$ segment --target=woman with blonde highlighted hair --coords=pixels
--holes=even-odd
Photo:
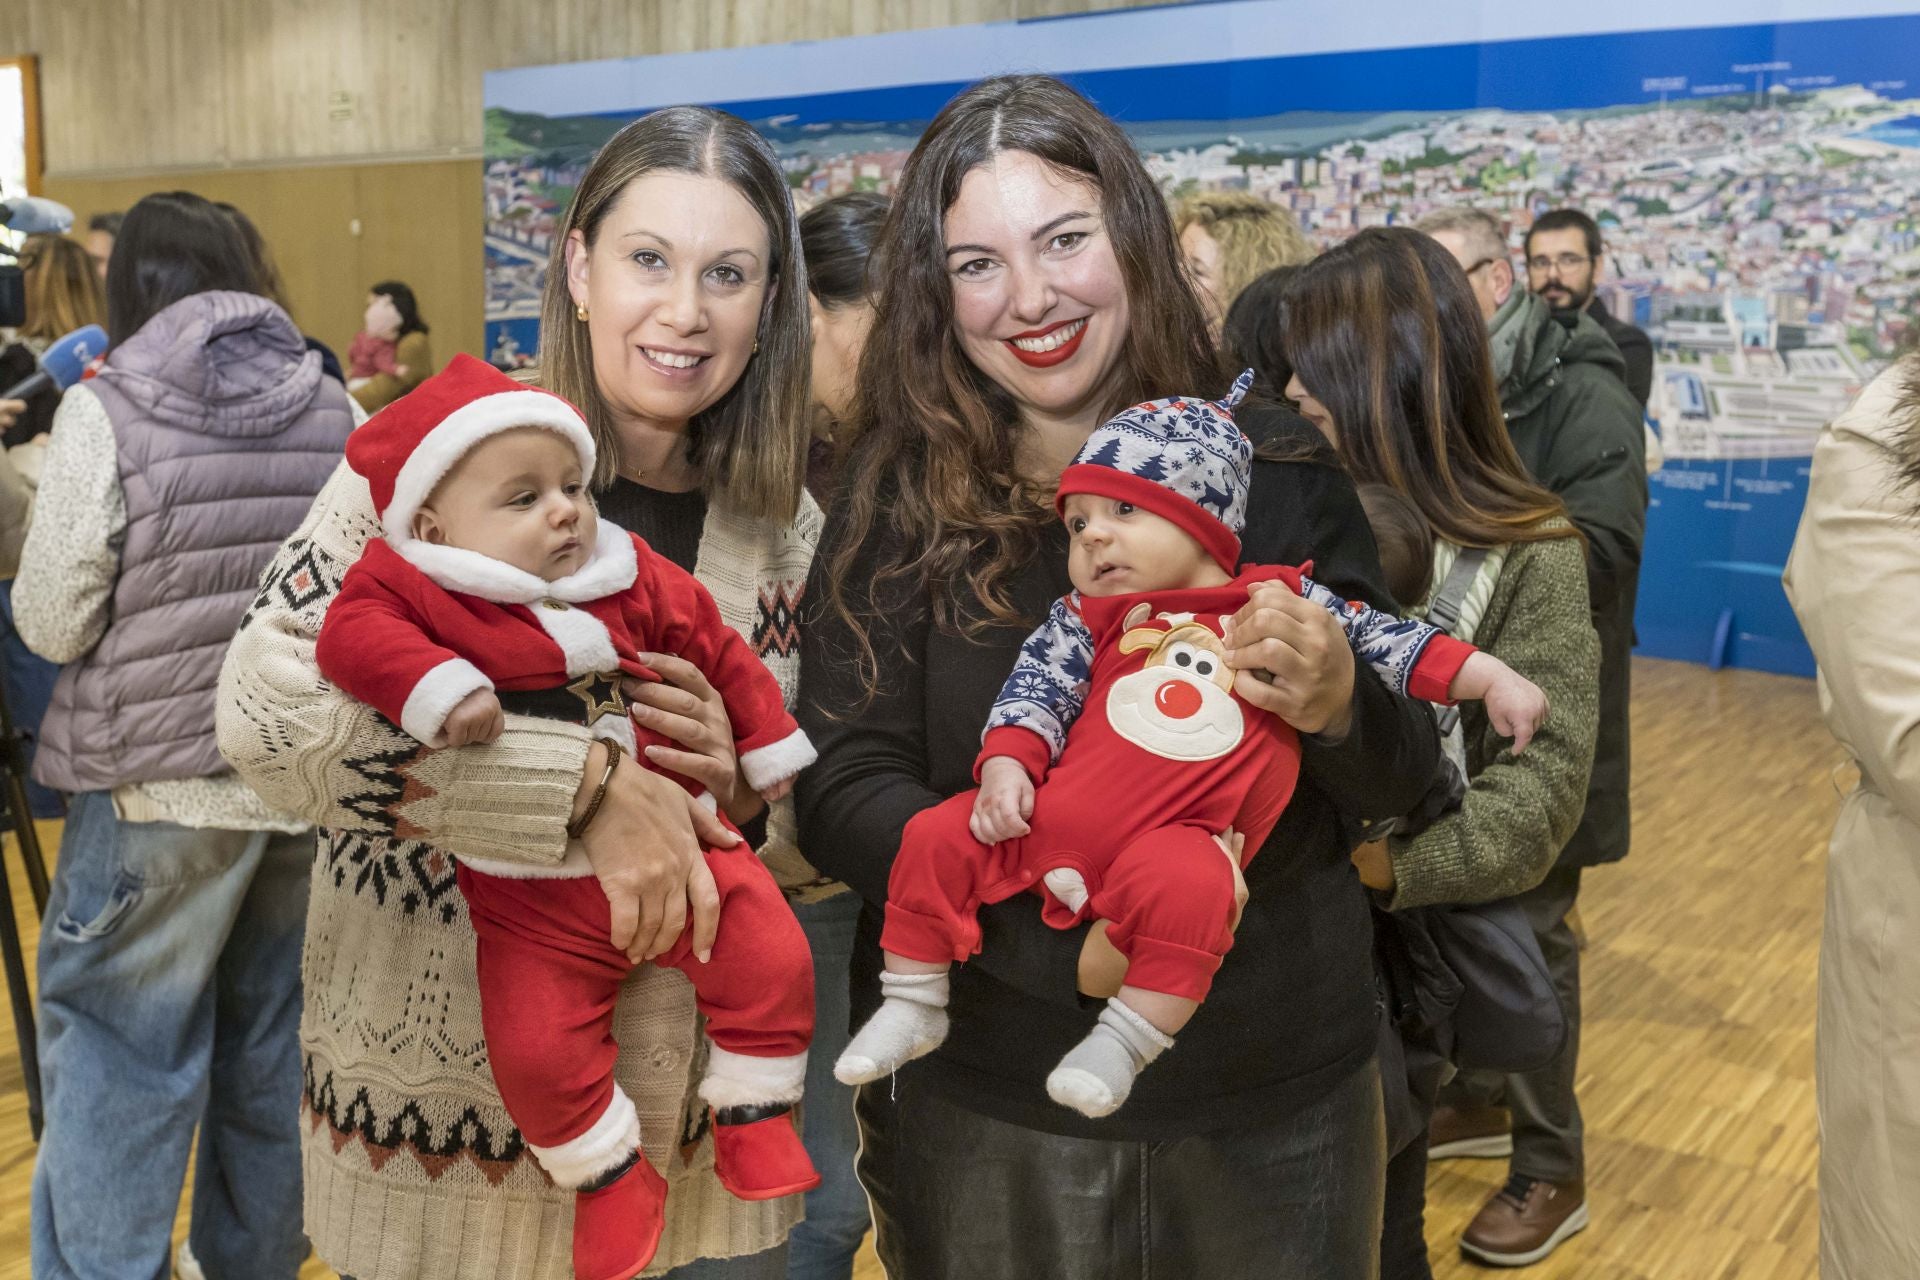
[[[1179,201],[1174,210],[1175,229],[1188,274],[1206,310],[1210,330],[1218,339],[1226,315],[1242,291],[1265,271],[1307,262],[1316,252],[1292,213],[1264,199],[1245,192],[1218,192],[1191,196]]]

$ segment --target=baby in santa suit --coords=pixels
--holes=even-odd
[[[1241,700],[1225,656],[1224,629],[1257,585],[1278,582],[1338,618],[1357,657],[1400,694],[1430,701],[1485,700],[1492,723],[1522,750],[1546,715],[1544,694],[1502,662],[1431,627],[1340,599],[1295,568],[1238,566],[1253,448],[1231,417],[1252,379],[1249,370],[1223,402],[1175,399],[1131,407],[1097,429],[1061,477],[1056,504],[1071,535],[1069,573],[1075,588],[1027,640],[991,715],[974,775],[981,785],[920,814],[908,824],[891,872],[882,941],[884,1001],[836,1063],[836,1075],[848,1084],[873,1080],[938,1047],[947,1034],[948,967],[980,950],[977,908],[1027,891],[1043,896],[1043,917],[1060,929],[1090,917],[1110,921],[1108,938],[1129,961],[1125,983],[1086,1037],[1048,1076],[1049,1095],[1091,1117],[1111,1114],[1126,1100],[1137,1073],[1166,1049],[1204,998],[1231,940],[1237,913],[1233,834],[1243,837],[1246,858],[1260,848],[1291,796],[1299,768],[1298,735],[1284,721]]]
[[[609,744],[608,777],[623,752],[652,768],[641,746],[666,740],[636,727],[622,696],[623,680],[657,680],[638,655],[671,651],[695,664],[724,699],[746,781],[765,798],[779,798],[816,753],[784,707],[780,688],[693,576],[597,514],[586,486],[596,461],[588,425],[570,403],[463,355],[351,435],[345,456],[369,484],[385,538],[371,540],[328,610],[318,641],[318,665],[329,679],[431,746],[494,741],[508,711],[572,720]],[[461,860],[457,878],[474,926],[482,1017],[491,1067],[504,1104],[535,1156],[558,1185],[577,1189],[573,1273],[582,1280],[626,1280],[649,1263],[661,1234],[666,1184],[642,1153],[636,1107],[614,1081],[613,1006],[632,962],[610,943],[610,906],[576,838],[557,867]],[[768,871],[745,844],[704,852],[721,898],[721,926],[704,964],[691,954],[691,929],[657,961],[687,974],[705,1019],[711,1051],[698,1093],[713,1108],[716,1175],[735,1196],[757,1201],[806,1191],[820,1181],[793,1128],[813,1022],[811,958],[804,935]]]

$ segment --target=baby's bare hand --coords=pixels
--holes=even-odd
[[[1513,740],[1513,751],[1516,756],[1523,752],[1547,717],[1550,706],[1544,692],[1531,682],[1506,668],[1495,680],[1487,692],[1484,702],[1490,722],[1498,733]]]
[[[794,785],[794,779],[790,777],[776,782],[760,790],[759,794],[766,803],[771,804],[785,798],[792,792]]]
[[[1024,768],[1012,758],[996,756],[989,759],[982,768],[981,783],[969,824],[971,833],[984,844],[994,844],[1030,834],[1028,820],[1033,814],[1035,788]]]
[[[478,743],[487,744],[495,742],[504,731],[504,714],[500,703],[493,690],[481,689],[469,694],[448,714],[442,730],[447,746],[454,747]]]

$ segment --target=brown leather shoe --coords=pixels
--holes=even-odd
[[[1542,1261],[1570,1237],[1590,1225],[1583,1182],[1555,1184],[1514,1173],[1502,1190],[1489,1200],[1464,1233],[1459,1246],[1465,1254],[1487,1265],[1522,1268]]]
[[[1428,1156],[1430,1161],[1460,1158],[1506,1158],[1512,1153],[1511,1117],[1507,1109],[1487,1106],[1458,1107],[1442,1104],[1435,1109],[1430,1122]]]

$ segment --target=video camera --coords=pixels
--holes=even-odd
[[[0,227],[24,234],[46,233],[64,234],[72,228],[73,211],[53,201],[29,196],[0,201]],[[16,261],[0,262],[0,328],[18,328],[26,322],[24,274],[17,261],[17,254],[5,241],[0,241],[0,254]]]

